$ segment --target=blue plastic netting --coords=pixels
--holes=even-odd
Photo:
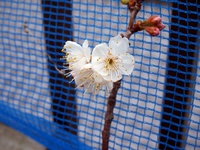
[[[103,129],[107,98],[106,92],[102,90],[95,98],[89,93],[83,95],[84,90],[80,88],[75,89],[74,82],[70,82],[72,78],[66,78],[57,70],[63,68],[63,62],[60,58],[64,55],[61,50],[66,40],[72,40],[80,44],[87,38],[92,48],[102,42],[108,42],[110,38],[120,33],[125,33],[129,18],[129,12],[126,5],[122,5],[119,0],[112,0],[108,1],[102,0],[95,1],[89,0],[53,0],[49,1],[43,0],[0,0],[0,121],[24,133],[52,150],[101,149],[102,137],[101,133]],[[166,27],[158,37],[151,37],[144,30],[133,35],[130,40],[130,52],[135,58],[135,68],[131,76],[123,76],[121,88],[118,93],[116,106],[114,110],[114,119],[112,123],[109,148],[117,150],[128,150],[161,149],[165,150],[174,149],[200,149],[200,101],[199,50],[200,35],[199,31],[200,21],[200,4],[199,0],[161,1],[148,0],[144,2],[136,20],[144,20],[153,15],[161,16]]]

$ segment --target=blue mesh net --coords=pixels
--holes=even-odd
[[[18,0],[6,1],[0,1],[0,108],[0,121],[24,133],[52,150],[101,149],[102,137],[101,133],[103,128],[107,101],[106,91],[102,90],[95,98],[89,93],[84,94],[83,88],[75,88],[74,82],[70,82],[72,77],[66,78],[58,71],[63,68],[64,61],[60,59],[64,54],[61,50],[66,40],[73,40],[80,44],[87,38],[92,48],[102,42],[108,42],[110,38],[120,33],[125,33],[129,18],[129,12],[126,5],[122,5],[119,0],[102,1],[85,0],[80,1],[53,0],[49,1],[41,0]],[[130,40],[130,52],[135,58],[135,68],[131,76],[123,76],[122,84],[117,96],[116,106],[114,110],[114,119],[111,126],[109,149],[123,150],[166,149],[199,149],[200,145],[200,117],[199,113],[200,105],[199,96],[200,92],[199,61],[199,36],[200,2],[196,0],[167,1],[163,0],[159,1],[144,1],[141,11],[138,13],[137,20],[144,20],[153,15],[161,16],[166,27],[159,36],[151,37],[144,30],[133,35]]]

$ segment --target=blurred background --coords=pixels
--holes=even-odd
[[[0,5],[0,121],[31,137],[52,150],[82,150],[101,149],[101,133],[103,126],[106,107],[106,93],[102,90],[94,100],[92,94],[84,94],[83,88],[74,89],[74,83],[68,82],[72,79],[67,79],[54,68],[63,69],[63,62],[60,58],[65,54],[61,50],[66,40],[73,40],[80,44],[87,38],[92,49],[98,43],[108,42],[110,38],[120,33],[126,33],[129,13],[126,5],[121,5],[119,0],[102,1],[82,0],[34,0],[1,0]],[[110,142],[110,149],[117,150],[152,150],[157,149],[166,150],[175,149],[198,150],[200,146],[200,61],[200,34],[199,30],[200,22],[200,1],[196,0],[168,0],[149,0],[144,3],[137,17],[138,20],[144,20],[153,15],[161,16],[166,27],[158,37],[152,37],[142,31],[132,36],[130,40],[130,53],[134,55],[136,62],[134,72],[130,77],[124,77],[118,94],[116,106],[114,110],[115,117],[112,123]],[[44,147],[20,133],[2,124],[0,128],[0,150],[44,150]]]
[[[0,123],[0,150],[45,150],[45,147],[43,146],[42,145],[21,133],[15,130],[14,129],[9,127],[2,123]]]

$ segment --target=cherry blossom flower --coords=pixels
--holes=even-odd
[[[128,39],[124,37],[122,39],[121,35],[114,36],[116,37],[111,38],[108,45],[104,43],[100,44],[96,46],[95,47],[92,53],[92,61],[93,69],[99,74],[106,80],[111,82],[115,82],[121,79],[122,77],[122,75],[130,75],[132,72],[134,68],[134,57],[128,53],[127,53],[129,49],[129,41]]]
[[[112,89],[113,83],[121,79],[123,75],[130,75],[134,68],[134,57],[128,53],[129,47],[129,41],[126,37],[122,38],[121,35],[118,35],[112,38],[111,38],[108,45],[104,43],[95,46],[91,56],[91,50],[88,46],[88,42],[89,41],[85,40],[82,46],[75,42],[69,41],[66,42],[62,51],[66,53],[65,58],[67,62],[67,67],[63,70],[70,70],[66,75],[67,76],[71,75],[75,78],[72,80],[76,82],[77,88],[81,87],[85,88],[85,92],[89,92],[94,94],[94,95],[98,94],[101,89],[106,90],[109,94]]]
[[[108,81],[104,80],[102,76],[95,71],[94,71],[91,63],[85,65],[84,66],[79,73],[74,76],[74,79],[78,89],[78,87],[84,87],[85,89],[85,93],[88,92],[93,93],[94,95],[98,94],[101,89],[105,89],[107,93],[111,93],[110,92],[113,86],[113,83]]]
[[[88,42],[89,41],[85,40],[82,46],[78,44],[75,42],[71,41],[67,41],[64,46],[63,51],[64,52],[66,53],[66,59],[69,64],[69,68],[72,70],[76,69],[78,68],[74,66],[76,66],[80,69],[91,60],[90,59],[91,50],[88,46]]]
[[[62,70],[73,70],[66,75],[70,76],[68,75],[73,75],[73,76],[80,71],[82,67],[86,64],[90,62],[91,48],[88,47],[88,42],[89,41],[85,40],[82,46],[78,44],[75,42],[71,41],[67,41],[64,46],[62,51],[66,53],[65,59],[66,59],[67,63],[67,67],[64,67],[66,68]]]

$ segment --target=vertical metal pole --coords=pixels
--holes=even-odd
[[[198,59],[196,53],[198,52],[195,43],[197,43],[198,36],[199,16],[200,11],[199,4],[200,6],[200,1],[196,0],[180,0],[173,3],[172,6],[172,16],[171,23],[170,38],[168,58],[168,63],[166,77],[165,90],[165,94],[163,106],[163,112],[160,129],[160,138],[159,149],[164,150],[177,149],[184,148],[186,142],[188,121],[187,121],[190,116],[191,105],[193,101],[194,89],[196,76],[197,60]]]
[[[46,45],[47,53],[50,55],[54,62],[57,62],[58,68],[62,68],[63,64],[60,60],[63,54],[62,54],[61,50],[66,40],[72,40],[72,24],[71,20],[72,15],[71,8],[71,1],[69,0],[64,1],[54,0],[49,1],[45,0],[42,0],[42,5],[44,17],[44,26],[46,41]],[[54,64],[49,61],[49,67],[50,81],[49,79],[51,92],[52,102],[52,110],[54,122],[59,123],[60,127],[73,134],[77,134],[77,125],[76,112],[75,91],[74,84],[69,84],[70,79],[68,80],[56,70]]]

